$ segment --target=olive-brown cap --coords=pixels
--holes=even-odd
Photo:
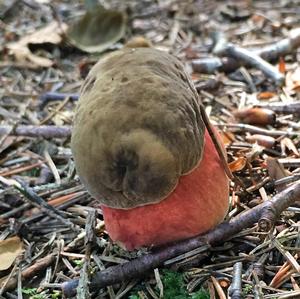
[[[98,62],[91,70],[82,87],[80,97],[75,116],[71,142],[71,146],[78,174],[92,196],[96,197],[106,206],[126,209],[158,202],[168,196],[176,186],[181,175],[187,174],[197,166],[202,157],[205,127],[201,118],[198,95],[183,67],[179,60],[167,53],[151,48],[124,49],[114,52]]]

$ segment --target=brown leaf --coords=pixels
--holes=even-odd
[[[284,168],[282,164],[276,159],[270,157],[266,159],[267,167],[267,168],[270,178],[275,181],[283,178],[289,175],[288,171]],[[282,185],[277,185],[276,188],[279,192],[280,191],[286,188],[286,185],[284,184],[280,184]]]
[[[262,125],[274,124],[276,120],[276,115],[273,110],[262,108],[255,107],[253,108],[247,108],[239,110],[234,111],[233,113],[234,117],[243,123],[251,124]]]
[[[299,92],[300,90],[300,81],[296,83],[295,83],[292,89],[293,90]]]
[[[12,55],[13,54],[18,62],[30,62],[37,66],[44,67],[49,67],[53,65],[53,61],[47,58],[36,55],[32,53],[28,47],[29,44],[42,44],[46,43],[57,44],[61,43],[62,39],[63,32],[67,29],[67,25],[63,23],[59,25],[57,22],[53,22],[45,27],[38,30],[31,34],[25,36],[16,42],[10,43],[6,46]]]
[[[5,240],[1,240],[0,243],[0,271],[8,269],[23,250],[23,244],[20,238],[16,236],[12,237]]]
[[[269,157],[266,162],[267,162],[267,167],[269,175],[271,179],[276,180],[283,178],[287,176],[287,173],[282,164],[277,161],[279,160]]]
[[[270,99],[275,96],[277,95],[273,92],[267,91],[263,92],[262,92],[257,95],[257,98],[261,100],[265,100]]]
[[[286,77],[286,84],[287,90],[294,90],[298,91],[300,87],[300,67],[297,67],[296,69],[290,72],[287,72]]]
[[[220,131],[219,133],[221,137],[223,144],[226,146],[232,143],[235,139],[235,137],[233,133],[232,132],[228,132]]]
[[[245,157],[238,157],[237,159],[233,161],[228,164],[229,167],[232,172],[236,172],[241,170],[246,166],[247,160]]]

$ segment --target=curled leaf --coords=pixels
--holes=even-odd
[[[17,237],[12,237],[5,240],[1,240],[0,243],[0,271],[8,269],[13,263],[20,253],[22,252],[23,248],[23,244],[20,238],[16,236]]]
[[[126,25],[126,15],[122,12],[111,10],[107,10],[100,6],[92,11],[87,11],[84,16],[71,25],[70,26],[67,32],[67,36],[72,44],[76,47],[86,52],[92,53],[97,52],[101,52],[109,48],[121,38],[122,38],[125,33]]]
[[[38,30],[31,34],[25,36],[18,41],[17,42],[9,43],[7,47],[11,54],[15,56],[16,60],[20,62],[28,62],[32,63],[37,66],[42,67],[49,67],[53,65],[53,61],[45,57],[41,57],[32,53],[28,46],[31,44],[44,44],[48,43],[53,44],[57,44],[61,43],[63,38],[63,34],[67,27],[67,25],[63,23],[59,24],[57,22],[53,22],[48,25]]]
[[[235,139],[235,137],[233,133],[228,131],[225,132],[221,131],[219,133],[221,137],[223,144],[226,146],[230,145]]]
[[[241,170],[246,166],[247,160],[245,157],[238,157],[237,159],[233,161],[228,164],[229,167],[232,172],[237,172]]]

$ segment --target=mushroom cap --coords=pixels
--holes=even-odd
[[[127,209],[159,202],[168,196],[175,188],[181,176],[189,173],[198,165],[202,157],[205,127],[200,114],[199,99],[195,89],[179,60],[167,53],[150,48],[138,48],[134,49],[125,49],[114,52],[98,62],[91,70],[82,87],[80,97],[75,115],[71,146],[78,174],[80,178],[92,196],[100,200],[103,205],[115,208]]]

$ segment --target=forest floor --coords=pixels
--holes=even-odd
[[[77,29],[73,25],[87,10],[81,1],[45,0],[3,0],[0,6],[0,298],[24,298],[41,299],[62,297],[62,285],[66,296],[72,295],[78,278],[80,287],[77,298],[178,298],[300,298],[300,267],[298,256],[300,245],[299,220],[300,206],[295,202],[299,196],[300,162],[300,50],[300,1],[250,1],[201,1],[151,0],[99,1],[107,9],[113,10],[114,18],[104,14],[99,17],[96,33],[90,27]],[[225,221],[232,221],[232,227],[225,229],[223,238],[212,236],[216,246],[203,245],[167,259],[162,259],[154,266],[141,263],[141,256],[153,257],[150,249],[128,252],[111,242],[106,231],[99,202],[89,195],[77,177],[70,147],[70,137],[73,116],[80,88],[90,68],[106,53],[119,49],[129,43],[151,43],[152,47],[172,53],[182,61],[191,77],[212,123],[221,130],[221,135],[227,150],[229,167],[236,179],[230,185],[230,208]],[[138,277],[126,269],[121,274],[115,265],[135,265]],[[116,284],[103,283],[101,271],[111,269],[110,277]],[[273,197],[281,203],[274,205],[271,216],[263,212]],[[79,40],[84,35],[90,43],[95,41],[96,54],[85,41]],[[95,1],[85,1],[91,7]],[[138,35],[140,40],[131,40]],[[243,218],[234,218],[245,213]],[[102,7],[99,11],[107,13]],[[95,33],[102,37],[98,40]]]

